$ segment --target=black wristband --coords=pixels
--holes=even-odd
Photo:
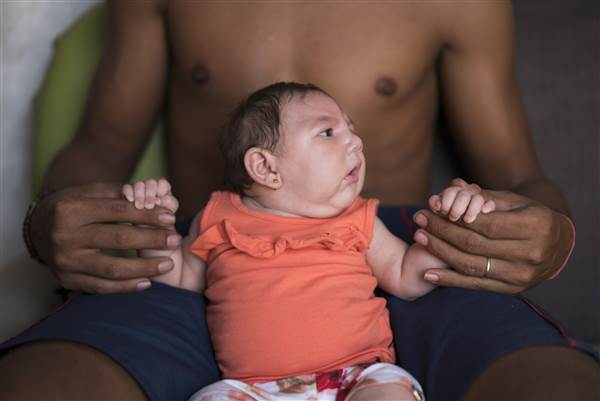
[[[39,202],[45,198],[53,192],[50,191],[42,191],[36,196],[30,204],[26,213],[22,226],[22,237],[28,252],[31,258],[43,264],[47,264],[40,256],[35,247],[31,238],[31,222],[32,216]]]

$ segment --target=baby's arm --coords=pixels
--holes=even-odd
[[[189,234],[183,239],[181,247],[182,249],[182,275],[181,275],[178,287],[202,293],[206,287],[206,263],[191,251],[191,246],[197,238],[199,234],[200,221],[202,217],[203,210],[201,210],[194,218],[191,224]]]
[[[205,284],[205,262],[191,252],[191,245],[198,236],[199,224],[202,214],[201,210],[194,218],[188,235],[182,241],[181,245],[174,250],[154,249],[142,249],[138,251],[141,257],[147,257],[168,256],[173,260],[174,266],[172,270],[162,275],[156,276],[152,280],[189,290],[203,292]],[[122,190],[123,194],[130,202],[134,202],[136,208],[141,209],[145,208],[152,209],[156,205],[160,205],[169,209],[174,213],[177,211],[179,204],[177,200],[171,193],[171,186],[165,178],[157,180],[152,179],[137,182],[132,185],[128,184],[124,185]]]
[[[380,287],[389,293],[404,299],[415,299],[431,291],[435,286],[423,279],[425,271],[432,268],[448,268],[445,263],[431,254],[423,247],[418,244],[414,244],[410,246],[390,233],[380,220],[376,219],[371,246],[367,255],[367,259],[373,270]],[[449,187],[437,195],[433,195],[429,201],[430,206],[435,212],[446,215],[453,221],[457,221],[462,217],[466,223],[472,223],[480,212],[485,213],[491,212],[496,209],[494,202],[490,200],[486,201],[480,193],[481,189],[476,184],[468,185],[463,187],[455,186]]]
[[[373,238],[367,256],[367,260],[373,271],[380,288],[389,293],[402,299],[413,300],[431,291],[436,286],[423,279],[425,271],[432,268],[447,268],[446,264],[428,252],[425,248],[418,244],[414,244],[410,246],[390,232],[378,217],[374,225]]]

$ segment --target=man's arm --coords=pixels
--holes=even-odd
[[[454,267],[455,271],[432,271],[438,285],[456,286],[514,293],[529,288],[552,275],[562,264],[569,253],[573,235],[569,222],[561,213],[567,213],[567,206],[559,191],[545,177],[535,157],[527,124],[526,114],[515,82],[512,53],[513,27],[512,9],[509,1],[463,2],[441,5],[439,26],[444,40],[440,63],[440,72],[445,113],[449,121],[462,160],[473,180],[486,188],[501,189],[509,192],[486,191],[484,196],[495,201],[501,213],[492,213],[469,225],[449,223],[444,217],[423,210],[415,220],[425,229],[414,238],[433,253]],[[492,256],[492,274],[484,277],[488,256]],[[521,229],[525,220],[528,224],[528,230]]]
[[[103,185],[68,187],[100,181],[125,181],[131,173],[147,142],[165,92],[168,65],[166,32],[162,4],[154,0],[109,1],[110,29],[109,44],[98,67],[86,108],[85,116],[74,138],[56,157],[51,164],[43,183],[45,190],[60,190],[40,201],[32,216],[30,232],[34,247],[65,287],[93,292],[131,291],[157,273],[161,262],[169,268],[173,264],[163,258],[145,259],[129,259],[112,257],[101,253],[101,249],[159,248],[167,245],[176,246],[181,239],[172,231],[137,228],[127,225],[109,223],[122,222],[167,227],[173,225],[174,215],[164,208],[146,211],[137,211],[120,196],[120,185]]]
[[[558,189],[547,180],[536,159],[530,136],[526,113],[515,80],[513,62],[513,19],[510,1],[464,2],[452,5],[451,15],[444,19],[445,45],[441,60],[441,80],[444,109],[463,162],[474,180],[487,188],[497,190],[510,190],[544,203],[559,212],[568,213],[568,208]]]
[[[110,34],[107,48],[98,66],[86,107],[84,118],[72,141],[51,162],[43,183],[45,189],[54,189],[97,181],[125,182],[131,174],[148,141],[165,92],[167,68],[167,46],[161,4],[156,1],[109,1],[109,22]]]

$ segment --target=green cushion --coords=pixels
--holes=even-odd
[[[83,114],[87,96],[95,70],[105,45],[107,12],[105,4],[100,4],[81,17],[54,41],[54,53],[43,84],[34,101],[34,125],[33,178],[34,192],[38,192],[47,167],[54,156],[72,137],[80,123]],[[162,124],[158,124],[150,142],[131,179],[135,180],[166,175],[162,128]]]

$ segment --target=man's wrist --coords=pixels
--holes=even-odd
[[[33,243],[31,236],[31,225],[32,217],[39,203],[44,199],[50,195],[53,191],[46,190],[39,193],[30,203],[23,221],[22,228],[22,236],[24,243],[31,258],[43,264],[47,264],[41,257],[38,252]]]
[[[571,242],[569,250],[563,262],[560,266],[547,280],[551,280],[555,278],[560,275],[560,274],[565,268],[573,252],[575,246],[576,238],[576,229],[574,224],[568,216],[564,214],[558,214],[562,217],[567,221],[572,234],[571,238]]]

